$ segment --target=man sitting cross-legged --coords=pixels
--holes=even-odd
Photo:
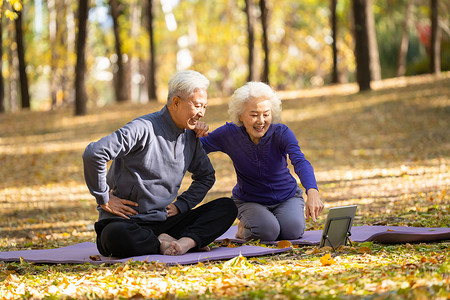
[[[225,232],[233,223],[237,215],[237,209],[231,198],[221,198],[193,208],[201,202],[215,181],[215,172],[193,129],[200,118],[204,116],[207,103],[207,89],[210,82],[201,74],[194,71],[183,71],[174,75],[169,82],[168,102],[160,111],[137,118],[111,134],[88,145],[83,155],[85,179],[88,187],[98,204],[99,218],[95,225],[97,236],[97,248],[103,256],[126,257],[159,253],[169,255],[181,255],[192,249],[197,250],[207,249],[207,245]],[[188,189],[178,196],[178,191],[186,171],[191,172],[193,181]],[[106,163],[113,161],[108,172]]]

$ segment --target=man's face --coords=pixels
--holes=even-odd
[[[205,115],[206,108],[207,104],[207,91],[204,89],[196,89],[190,97],[186,99],[182,99],[177,96],[173,98],[172,106],[174,109],[173,119],[178,128],[183,129],[194,129],[197,121]]]

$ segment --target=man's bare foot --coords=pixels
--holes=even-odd
[[[206,246],[201,248],[200,247],[199,251],[206,252],[210,251],[211,250],[209,246]]]
[[[169,235],[165,233],[163,233],[158,236],[158,240],[160,241],[160,253],[163,254],[164,254],[168,247],[170,246],[171,242],[176,241],[176,239]]]
[[[175,241],[176,239],[169,235],[165,233],[163,233],[158,236],[158,239],[161,243],[161,241],[170,242]]]
[[[170,255],[179,255],[184,254],[188,251],[194,247],[189,248],[186,252],[179,254],[165,254],[166,251],[175,252],[175,253],[184,251],[176,239],[169,235],[165,233],[163,233],[158,236],[158,238],[161,244],[160,247],[160,252],[161,254]],[[206,246],[201,248],[198,250],[206,252],[211,250],[209,246]],[[173,244],[171,243],[176,242]],[[189,238],[184,238],[187,239]],[[170,249],[168,248],[171,247]]]
[[[165,255],[182,255],[184,254],[192,248],[196,247],[196,242],[191,238],[187,237],[183,237],[178,240],[170,241],[172,242],[165,241],[161,242],[161,253]],[[163,244],[167,244],[165,243],[169,243],[169,245],[163,249]]]

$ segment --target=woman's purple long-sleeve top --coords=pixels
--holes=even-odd
[[[221,151],[227,154],[232,160],[237,176],[237,183],[233,189],[233,196],[241,201],[254,202],[269,205],[280,203],[294,196],[298,187],[296,179],[291,174],[287,164],[287,154],[305,190],[312,188],[318,189],[313,168],[300,149],[298,142],[293,132],[285,124],[271,124],[266,134],[262,137],[257,145],[252,142],[244,127],[231,123],[227,123],[200,139],[207,153],[217,151]]]

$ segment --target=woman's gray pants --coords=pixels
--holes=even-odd
[[[302,196],[303,191],[298,189],[297,193],[291,198],[281,203],[273,205],[264,205],[253,202],[246,202],[233,198],[238,210],[238,218],[244,227],[243,235],[246,240],[255,240],[259,239],[262,241],[287,240],[297,239],[302,237],[305,229],[305,217],[304,212],[305,202]]]

